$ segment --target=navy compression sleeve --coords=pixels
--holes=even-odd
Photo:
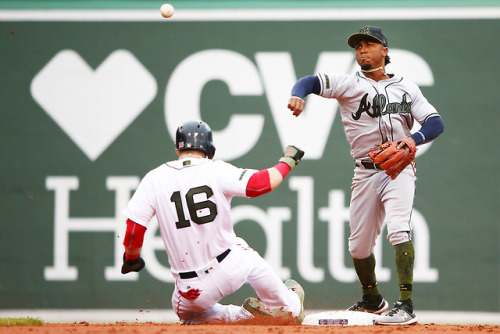
[[[434,116],[427,119],[424,123],[419,131],[410,136],[415,140],[417,146],[418,145],[432,141],[440,135],[444,130],[444,124],[440,116]]]
[[[308,95],[312,93],[319,95],[321,89],[320,84],[319,78],[317,76],[309,75],[298,80],[295,84],[292,89],[292,96],[303,98]]]

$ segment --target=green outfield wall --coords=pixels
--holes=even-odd
[[[31,1],[30,9],[0,9],[0,194],[1,232],[0,309],[171,309],[170,298],[174,285],[155,223],[147,232],[143,253],[147,267],[137,275],[120,275],[125,218],[120,214],[145,172],[175,157],[173,135],[180,121],[201,118],[213,126],[217,157],[241,167],[260,169],[274,165],[286,144],[295,144],[306,151],[304,160],[275,192],[256,199],[233,199],[234,229],[268,260],[283,280],[291,277],[304,284],[307,309],[346,309],[362,294],[347,249],[349,201],[353,164],[335,101],[308,96],[306,110],[300,118],[292,117],[285,106],[295,79],[318,71],[348,73],[357,69],[354,56],[345,39],[366,24],[381,26],[387,35],[392,62],[387,70],[413,79],[444,118],[445,132],[433,143],[420,148],[416,166],[418,178],[413,217],[415,248],[414,302],[417,309],[500,312],[499,154],[496,150],[499,121],[498,104],[497,33],[500,29],[500,7],[438,8],[430,12],[422,8],[404,9],[386,8],[375,16],[372,9],[332,9],[235,11],[225,12],[179,7],[171,20],[162,19],[157,9],[109,11],[68,8],[49,11],[36,9]],[[377,244],[377,273],[381,292],[393,303],[399,296],[393,253],[384,233]],[[221,302],[239,304],[255,292],[247,285]]]

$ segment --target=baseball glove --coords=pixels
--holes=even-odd
[[[374,162],[376,164],[386,172],[393,180],[410,164],[414,166],[416,150],[417,150],[415,144],[407,138],[401,138],[401,139],[394,141],[383,143],[372,149],[368,155]],[[407,146],[405,147],[400,144],[404,142]]]

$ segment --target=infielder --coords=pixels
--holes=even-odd
[[[124,245],[125,249],[122,270],[123,274],[133,271],[140,271],[146,264],[140,256],[144,235],[152,217],[156,215],[175,283],[172,299],[173,308],[183,324],[205,323],[214,320],[233,322],[252,317],[252,313],[263,313],[269,315],[290,315],[300,323],[303,318],[303,306],[304,292],[300,285],[293,280],[282,282],[267,262],[242,239],[236,236],[233,227],[230,202],[233,197],[256,197],[275,189],[302,157],[304,152],[289,145],[276,166],[264,170],[242,169],[220,160],[213,160],[215,150],[210,127],[203,121],[190,121],[179,126],[176,132],[176,153],[180,159],[168,162],[152,170],[144,177],[124,211],[124,215],[128,218]],[[243,306],[218,304],[223,297],[236,292],[247,280],[260,298],[248,298]]]
[[[301,78],[294,85],[288,107],[296,117],[303,111],[305,104],[304,97],[312,93],[338,101],[346,135],[355,164],[350,207],[350,227],[349,250],[353,258],[354,266],[362,287],[363,298],[347,310],[383,314],[376,323],[387,325],[417,323],[412,300],[414,251],[410,224],[415,188],[416,177],[413,162],[416,146],[432,141],[445,129],[439,113],[426,99],[416,85],[405,78],[386,73],[385,67],[389,62],[387,38],[379,27],[365,26],[358,32],[350,36],[347,41],[349,46],[355,49],[356,59],[362,70],[353,74],[320,74]],[[394,248],[400,292],[400,296],[393,309],[387,312],[388,303],[378,291],[373,250],[384,221],[387,223],[388,239]],[[399,153],[407,157],[405,161],[401,160],[402,167],[392,161],[385,164],[377,164],[368,155],[379,143],[392,143]],[[420,131],[410,134],[415,120],[422,125]]]

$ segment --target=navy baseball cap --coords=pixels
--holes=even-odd
[[[362,28],[357,33],[350,35],[347,41],[350,48],[354,48],[356,44],[360,39],[365,38],[370,38],[375,40],[380,43],[386,47],[388,46],[387,38],[380,28],[375,26],[366,26]]]

